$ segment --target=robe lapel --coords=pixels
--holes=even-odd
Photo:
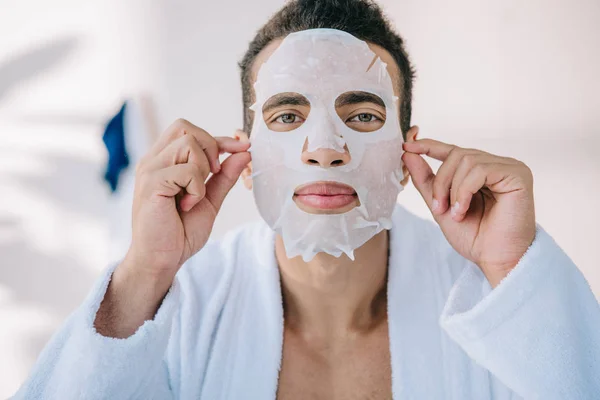
[[[274,253],[274,234],[266,225],[258,231],[254,231],[252,237],[246,237],[240,241],[235,262],[236,266],[228,298],[225,303],[220,320],[213,351],[221,360],[210,360],[210,372],[207,376],[202,398],[235,400],[244,399],[275,399],[282,352],[283,336],[283,313],[279,273]]]

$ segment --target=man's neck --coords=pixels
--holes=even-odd
[[[338,258],[324,253],[318,253],[310,262],[304,262],[301,257],[287,258],[281,237],[277,235],[275,249],[281,275],[283,302],[286,326],[292,330],[324,340],[333,339],[340,335],[368,332],[387,319],[387,299],[388,233],[385,229],[355,251],[355,261],[350,260],[345,254]]]

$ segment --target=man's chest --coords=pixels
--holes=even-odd
[[[317,345],[307,343],[296,335],[286,332],[284,336],[283,354],[277,394],[277,400],[316,399],[334,400],[339,399],[350,400],[354,399],[385,400],[392,399],[389,339],[387,332],[387,324],[376,332],[364,337],[344,338],[330,346],[321,344]]]

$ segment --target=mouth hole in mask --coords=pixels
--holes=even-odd
[[[338,96],[335,101],[335,107],[338,117],[350,128],[358,132],[374,132],[380,129],[384,126],[386,119],[386,107],[384,101],[377,95],[369,92],[361,91],[349,91]]]
[[[301,210],[310,214],[342,214],[362,205],[357,193],[351,186],[335,181],[317,181],[301,185],[295,189],[292,198],[296,206]]]
[[[269,130],[277,132],[286,132],[294,130],[301,126],[305,122],[309,115],[311,108],[310,101],[304,96],[298,93],[292,92],[283,92],[270,97],[264,104],[262,108],[263,119]]]

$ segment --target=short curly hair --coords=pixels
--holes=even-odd
[[[254,113],[248,108],[255,101],[251,71],[253,63],[257,56],[268,44],[274,40],[285,37],[291,33],[310,29],[323,28],[337,29],[347,32],[360,39],[380,46],[389,52],[397,64],[400,74],[399,87],[401,95],[399,108],[400,116],[400,126],[404,136],[410,127],[412,94],[413,81],[415,73],[405,49],[403,39],[395,32],[377,4],[369,0],[291,0],[270,19],[257,33],[239,64],[241,72],[241,78],[244,112],[244,129],[249,135],[253,123]]]

